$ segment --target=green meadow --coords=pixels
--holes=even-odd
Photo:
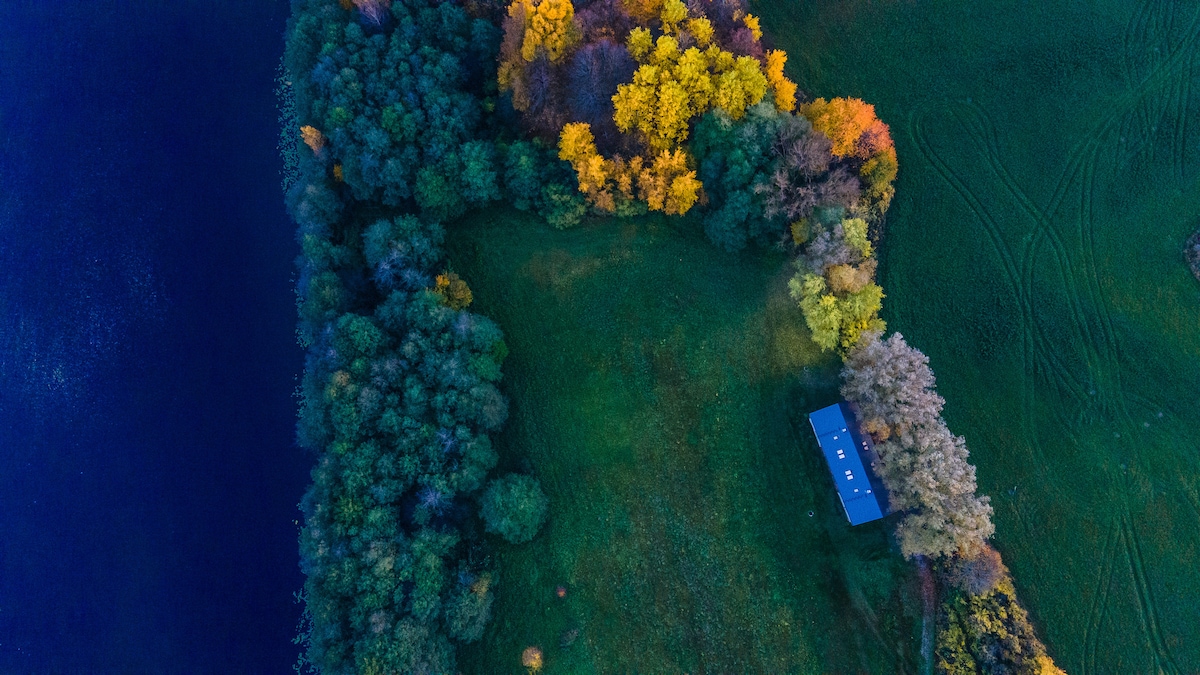
[[[1182,245],[1200,220],[1200,136],[1197,59],[1200,54],[1200,5],[1159,0],[971,3],[843,0],[757,3],[767,35],[790,54],[788,73],[812,96],[857,96],[874,103],[895,137],[901,170],[882,248],[886,320],[931,357],[951,428],[969,441],[982,493],[991,495],[996,514],[996,542],[1054,659],[1071,674],[1200,673],[1200,286],[1184,264]]]
[[[503,367],[511,417],[499,439],[502,468],[535,472],[550,498],[550,521],[531,544],[510,547],[497,540],[494,554],[499,583],[493,619],[481,643],[461,650],[463,672],[522,673],[520,655],[525,646],[539,646],[545,654],[545,673],[914,672],[919,641],[915,574],[889,544],[887,523],[849,528],[804,415],[837,400],[838,359],[816,349],[785,286],[793,269],[781,254],[720,252],[699,234],[659,217],[591,222],[561,233],[537,219],[512,210],[493,210],[473,216],[449,230],[451,265],[472,285],[476,308],[503,325],[510,354]]]

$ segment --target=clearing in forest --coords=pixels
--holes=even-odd
[[[449,228],[450,262],[475,290],[475,308],[499,321],[510,349],[502,385],[511,402],[511,415],[499,442],[502,464],[524,457],[540,480],[551,502],[549,524],[533,542],[519,547],[496,543],[500,585],[492,621],[481,643],[461,651],[464,672],[521,673],[520,651],[533,644],[546,653],[545,673],[908,672],[915,670],[920,625],[904,607],[918,607],[914,572],[889,543],[890,520],[849,528],[808,425],[806,413],[837,400],[839,359],[816,348],[785,285],[794,270],[783,255],[754,251],[736,255],[721,252],[702,236],[662,217],[594,221],[562,233],[517,210],[488,210]]]

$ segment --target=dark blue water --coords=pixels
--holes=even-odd
[[[3,0],[0,4],[0,673],[287,673],[295,659],[294,635],[299,611],[291,596],[303,583],[296,564],[297,509],[310,461],[293,443],[295,377],[302,363],[293,332],[292,260],[298,251],[281,202],[274,82],[288,7],[285,0],[180,0],[167,3]]]

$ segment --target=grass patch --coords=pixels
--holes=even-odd
[[[788,74],[813,96],[852,95],[876,103],[880,118],[891,124],[901,168],[883,253],[884,318],[931,358],[952,430],[966,436],[979,471],[980,491],[993,496],[998,545],[1055,660],[1070,673],[1189,673],[1200,669],[1200,413],[1200,289],[1178,252],[1200,216],[1200,103],[1194,96],[1200,9],[1166,1],[960,4],[821,0],[811,2],[759,3],[764,28],[790,55]]]
[[[817,352],[785,287],[792,268],[780,254],[725,255],[695,233],[680,231],[666,218],[598,221],[561,233],[517,211],[491,209],[450,228],[450,260],[475,291],[476,309],[500,321],[510,346],[503,387],[511,399],[511,417],[499,441],[503,464],[537,473],[551,501],[549,524],[530,545],[495,544],[500,584],[493,620],[481,644],[462,650],[463,672],[520,673],[520,650],[536,644],[546,653],[546,673],[762,673],[901,672],[915,669],[919,627],[913,572],[890,547],[890,520],[849,529],[805,418],[806,412],[837,400],[838,359]]]

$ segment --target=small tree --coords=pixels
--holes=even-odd
[[[529,475],[509,474],[491,482],[482,497],[481,511],[487,531],[498,534],[511,543],[518,544],[532,540],[545,521],[547,515],[548,501],[537,480]]]
[[[945,571],[946,580],[960,589],[973,595],[980,595],[991,592],[1007,575],[1008,571],[1001,559],[1000,553],[990,546],[985,545],[973,556],[955,556],[948,564]]]

